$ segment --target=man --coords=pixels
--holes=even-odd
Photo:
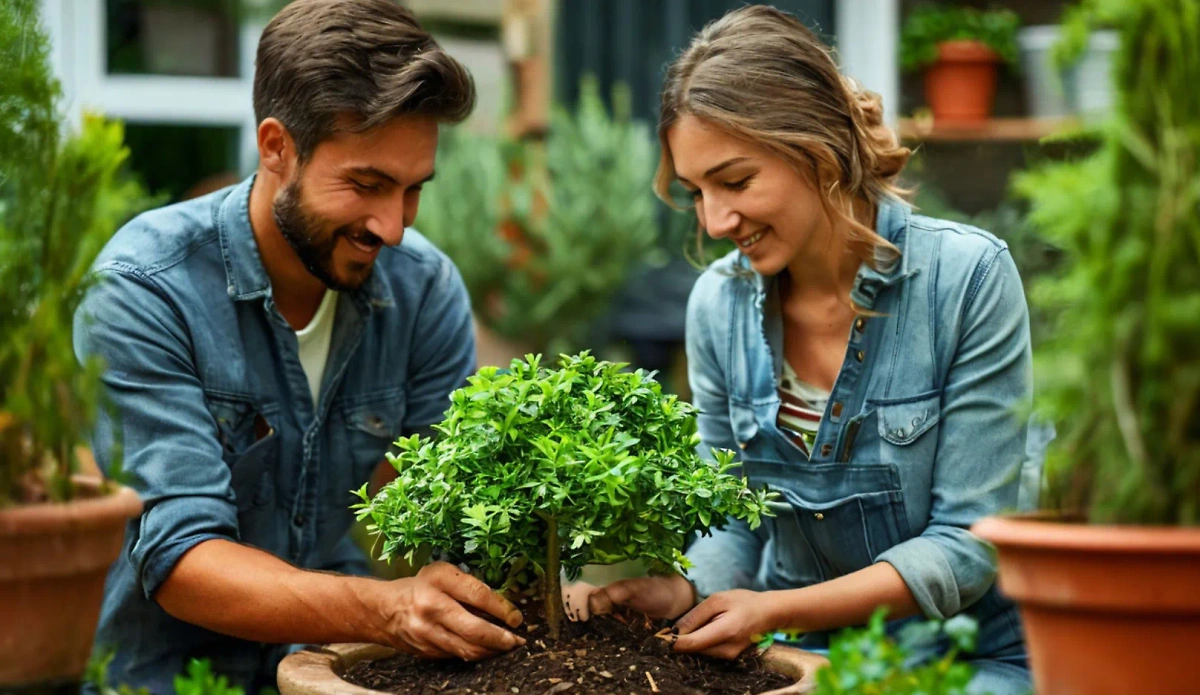
[[[79,358],[100,354],[107,364],[105,380],[115,415],[101,418],[93,444],[103,467],[111,471],[113,442],[123,445],[123,465],[146,506],[143,515],[129,526],[122,555],[109,572],[96,646],[116,648],[110,679],[166,694],[190,657],[203,657],[249,692],[273,683],[276,665],[292,644],[370,641],[429,657],[483,658],[518,646],[520,638],[476,614],[516,627],[522,614],[481,583],[443,562],[428,566],[416,578],[387,581],[349,576],[366,572],[365,560],[350,541],[352,491],[367,481],[395,437],[424,430],[441,419],[450,394],[475,368],[468,296],[451,261],[411,229],[422,186],[433,178],[439,124],[462,121],[474,105],[471,76],[391,0],[296,0],[269,23],[259,42],[254,92],[260,162],[256,176],[232,188],[142,215],[117,233],[94,265],[98,279],[76,315],[75,338]]]

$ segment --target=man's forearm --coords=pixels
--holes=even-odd
[[[381,626],[383,619],[374,605],[373,598],[382,587],[379,580],[301,570],[264,551],[225,540],[209,540],[199,544],[184,555],[154,597],[161,607],[176,618],[220,633],[254,641],[278,643],[304,643],[362,642],[389,643]]]

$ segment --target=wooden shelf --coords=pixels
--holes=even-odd
[[[952,142],[987,141],[1007,141],[1011,142],[1034,141],[1079,125],[1077,119],[1067,118],[998,118],[985,121],[977,125],[938,124],[930,120],[906,118],[898,120],[897,131],[902,141]]]

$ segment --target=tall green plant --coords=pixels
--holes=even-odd
[[[658,154],[648,127],[631,120],[628,89],[614,88],[610,114],[593,79],[584,79],[576,109],[555,108],[545,142],[518,142],[499,137],[450,132],[444,139],[438,154],[438,180],[424,192],[416,227],[455,261],[471,294],[477,317],[497,333],[549,353],[570,352],[584,347],[591,324],[600,316],[640,260],[656,251],[660,238],[651,183]]]
[[[1101,22],[1120,28],[1122,40],[1112,68],[1117,97],[1114,116],[1101,130],[1101,149],[1083,161],[1050,165],[1018,177],[1015,188],[1032,202],[1031,220],[1067,254],[1067,270],[1033,286],[1033,302],[1059,312],[1053,336],[1038,358],[1041,404],[1058,423],[1059,438],[1047,461],[1047,488],[1053,505],[1086,512],[1093,522],[1200,525],[1200,90],[1200,5],[1192,0],[1087,0],[1072,21]]]
[[[523,314],[539,333],[537,343],[555,353],[582,348],[590,322],[607,310],[609,302],[635,266],[658,244],[657,205],[651,186],[657,158],[655,142],[646,124],[632,121],[629,90],[617,85],[611,94],[612,114],[608,113],[594,80],[582,81],[578,106],[573,112],[561,107],[555,110],[545,148],[545,180],[538,186],[548,205],[547,215],[539,218],[533,209],[529,228],[534,247],[542,250],[531,265],[533,271],[511,290],[511,306],[506,321]]]
[[[683,571],[689,564],[681,552],[688,535],[733,516],[756,526],[766,510],[767,492],[750,492],[744,480],[727,472],[734,464],[733,452],[717,451],[715,467],[699,457],[694,407],[662,393],[660,385],[641,371],[623,372],[624,365],[602,362],[585,353],[574,357],[563,356],[558,369],[543,368],[537,356],[513,361],[509,371],[485,368],[454,394],[435,442],[415,436],[396,442],[401,453],[387,456],[399,475],[372,499],[362,487],[357,512],[383,537],[381,556],[387,560],[406,552],[411,564],[415,547],[430,546],[467,563],[486,583],[507,588],[540,583],[551,636],[556,638],[561,614],[559,568],[574,580],[586,564],[609,564],[634,559],[644,560],[652,572]]]
[[[49,68],[49,40],[39,25],[37,0],[7,0],[0,9],[0,115],[0,506],[43,499],[64,500],[71,498],[70,474],[77,465],[75,449],[91,426],[101,401],[100,364],[93,360],[81,366],[75,360],[71,335],[72,315],[87,284],[87,268],[120,223],[147,202],[143,190],[120,174],[126,155],[121,124],[88,115],[78,133],[63,134],[57,109],[60,89]]]
[[[504,285],[509,262],[514,251],[511,243],[499,234],[506,214],[506,198],[513,195],[518,183],[509,174],[508,154],[515,145],[494,136],[474,134],[462,128],[452,128],[441,134],[437,157],[437,179],[423,189],[415,227],[454,261],[463,278],[477,315],[486,315],[486,299]]]

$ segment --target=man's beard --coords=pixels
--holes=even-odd
[[[298,177],[285,187],[275,200],[272,207],[272,213],[275,224],[298,256],[310,274],[322,281],[329,289],[346,292],[358,289],[369,279],[374,265],[353,264],[363,269],[350,278],[339,278],[334,269],[334,252],[340,238],[356,234],[350,226],[337,227],[330,232],[323,231],[331,226],[322,218],[308,211],[301,202],[301,189]],[[356,235],[374,238],[372,233],[364,231]]]

